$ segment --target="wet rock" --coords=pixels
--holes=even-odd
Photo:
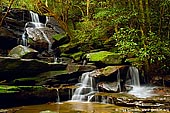
[[[67,69],[69,73],[78,72],[84,72],[91,71],[97,68],[95,67],[97,66],[91,65],[79,65],[73,64],[69,64],[67,67]]]

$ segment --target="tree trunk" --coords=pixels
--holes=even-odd
[[[141,19],[141,23],[140,30],[142,35],[140,36],[143,38],[141,38],[144,50],[145,51],[147,51],[146,45],[147,46],[145,43],[146,33],[145,18],[144,8],[143,1],[144,0],[140,0],[139,3],[139,7],[140,11],[139,9],[141,16],[140,14]],[[147,55],[144,61],[144,71],[146,82],[149,83],[150,81],[150,69],[149,58],[147,58]]]

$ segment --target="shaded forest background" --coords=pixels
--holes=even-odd
[[[59,23],[62,28],[67,32],[71,39],[71,43],[77,43],[82,44],[81,49],[82,51],[87,52],[91,50],[100,49],[118,53],[121,53],[121,55],[131,59],[133,62],[132,64],[142,70],[143,70],[143,75],[149,83],[153,76],[159,76],[163,77],[169,75],[170,69],[170,10],[170,0],[0,0],[1,5],[0,10],[4,10],[6,8],[4,6],[8,7],[25,9],[32,10],[40,14],[50,16],[54,16]],[[1,19],[0,20],[1,22],[3,19],[2,15],[0,15]]]

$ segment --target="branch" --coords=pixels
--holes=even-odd
[[[0,27],[1,27],[4,20],[8,13],[11,8],[11,7],[14,2],[14,0],[11,0],[11,1],[6,13],[5,14],[2,18],[0,22]]]

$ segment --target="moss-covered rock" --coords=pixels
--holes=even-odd
[[[122,55],[118,53],[115,53],[107,51],[100,51],[98,52],[94,52],[86,54],[86,59],[87,59],[91,62],[100,62],[107,65],[115,65],[122,64],[122,58],[124,58],[120,56]]]
[[[55,40],[54,44],[55,46],[59,46],[64,44],[69,43],[70,39],[68,35],[66,33],[62,33],[60,34],[56,34],[51,37]]]
[[[71,54],[71,57],[76,61],[81,61],[82,59],[82,55],[83,57],[84,52],[81,51],[76,53]]]
[[[74,53],[79,52],[80,43],[79,45],[79,43],[73,43],[69,42],[71,43],[61,45],[60,47],[59,45],[59,49],[60,49],[62,53],[70,54]]]
[[[16,58],[30,58],[28,59],[36,58],[37,54],[38,56],[38,51],[35,50],[31,48],[26,47],[26,46],[19,45],[15,47],[9,52],[8,56]]]

